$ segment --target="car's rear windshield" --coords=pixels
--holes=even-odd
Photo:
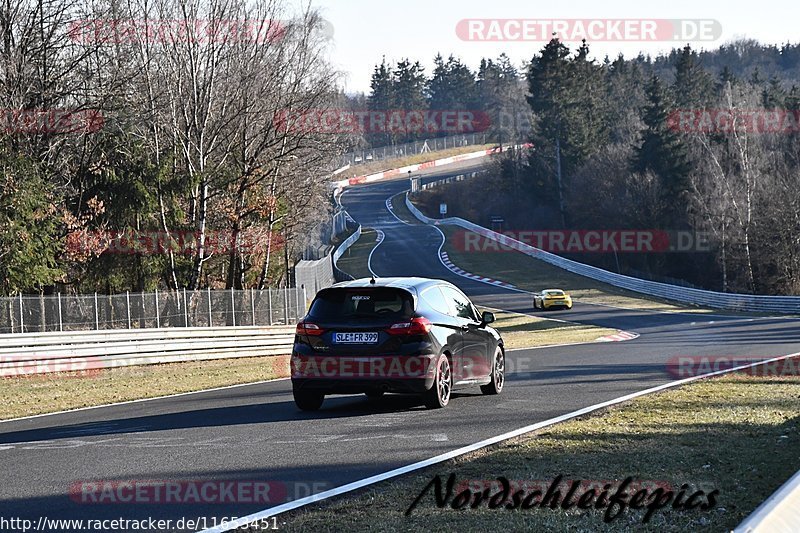
[[[564,295],[564,292],[560,290],[549,290],[545,291],[546,296],[547,295],[560,296]]]
[[[309,312],[309,316],[318,319],[359,318],[410,318],[413,314],[413,299],[410,293],[404,290],[395,288],[340,288],[321,291],[314,301]]]

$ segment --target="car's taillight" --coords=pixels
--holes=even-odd
[[[423,317],[418,317],[406,322],[395,323],[386,330],[391,335],[423,335],[430,332],[432,325],[430,321]]]
[[[305,335],[318,336],[323,334],[324,330],[317,325],[313,323],[307,322],[302,322],[297,325],[296,330],[296,335]]]

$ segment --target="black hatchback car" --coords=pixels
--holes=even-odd
[[[322,405],[325,395],[363,393],[372,398],[381,396],[384,392],[419,394],[430,409],[447,406],[454,387],[479,385],[484,394],[499,394],[504,386],[505,357],[502,339],[496,330],[488,326],[496,318],[489,311],[480,315],[470,300],[455,286],[445,281],[419,278],[383,278],[357,280],[337,284],[318,292],[307,315],[297,326],[291,362],[293,393],[296,404],[302,410],[316,410]]]

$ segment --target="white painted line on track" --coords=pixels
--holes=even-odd
[[[385,239],[385,235],[383,231],[375,229],[377,235],[376,238],[376,243],[370,252],[368,259],[368,269],[372,275],[372,276],[378,278],[377,274],[373,270],[371,265],[372,259],[374,253],[383,242]]]
[[[800,356],[799,352],[737,367],[674,381],[593,405],[553,418],[517,429],[434,457],[366,478],[310,496],[282,504],[203,531],[202,533],[220,533],[241,527],[253,522],[266,519],[320,501],[366,487],[401,475],[419,470],[531,432],[572,419],[649,394],[672,388],[696,381],[790,358]]]

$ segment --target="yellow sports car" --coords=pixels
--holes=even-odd
[[[561,308],[572,309],[572,300],[570,295],[564,291],[559,289],[546,289],[534,295],[534,308],[546,310],[553,308]]]

